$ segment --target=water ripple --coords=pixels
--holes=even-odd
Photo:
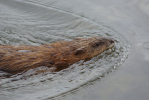
[[[128,56],[130,50],[130,46],[128,42],[119,34],[110,28],[102,24],[97,23],[89,20],[83,17],[59,10],[46,6],[39,4],[31,2],[27,2],[19,0],[20,1],[3,1],[0,8],[5,9],[7,12],[4,11],[0,12],[0,22],[1,20],[0,27],[1,25],[0,32],[0,44],[9,44],[16,45],[20,44],[27,45],[35,45],[46,44],[61,40],[70,40],[77,37],[85,37],[100,36],[113,38],[115,42],[115,46],[110,50],[108,50],[97,56],[87,61],[80,61],[74,64],[67,69],[61,71],[56,73],[52,73],[48,72],[39,74],[35,74],[37,70],[32,69],[24,73],[20,73],[16,75],[10,75],[4,72],[0,72],[0,86],[2,98],[7,99],[19,99],[23,100],[27,99],[31,100],[51,98],[68,92],[76,89],[85,85],[86,84],[101,78],[114,70],[122,65]],[[47,2],[42,2],[43,4],[47,4]],[[38,70],[43,69],[42,68],[36,69]]]

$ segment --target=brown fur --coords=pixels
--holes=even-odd
[[[77,38],[71,41],[62,41],[50,44],[43,45],[39,46],[35,46],[19,45],[15,46],[11,45],[0,45],[0,70],[6,71],[9,72],[13,72],[26,71],[30,69],[42,66],[54,67],[54,71],[60,70],[65,68],[74,63],[80,60],[88,58],[91,58],[99,54],[110,47],[111,45],[111,48],[114,44],[114,42],[112,39],[99,37],[91,37],[89,38]]]

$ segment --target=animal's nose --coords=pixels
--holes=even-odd
[[[112,40],[111,41],[110,40],[111,44],[115,42]]]

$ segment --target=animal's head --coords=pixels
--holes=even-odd
[[[112,39],[103,37],[95,37],[97,38],[93,37],[95,38],[88,40],[89,41],[85,43],[87,44],[79,48],[75,51],[75,55],[79,57],[90,58],[91,58],[98,55],[107,49],[112,48],[114,45],[114,41]]]

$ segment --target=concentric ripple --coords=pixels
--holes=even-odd
[[[91,81],[102,78],[113,70],[121,66],[124,62],[128,56],[130,50],[130,46],[128,42],[119,34],[112,29],[100,23],[93,22],[83,17],[70,13],[61,10],[55,9],[49,6],[45,6],[37,3],[26,2],[22,0],[16,1],[15,0],[7,1],[3,0],[0,5],[0,9],[5,9],[0,11],[0,44],[4,44],[21,45],[19,44],[28,45],[36,45],[47,44],[51,43],[55,41],[64,40],[70,40],[77,37],[84,37],[82,38],[96,36],[108,37],[113,38],[115,42],[115,46],[111,49],[110,49],[95,57],[87,61],[82,60],[74,64],[67,69],[54,73],[47,72],[45,73],[35,74],[35,69],[32,69],[24,73],[20,73],[15,75],[10,75],[4,72],[0,72],[0,90],[1,98],[4,99],[19,100],[17,99],[26,100],[26,99],[31,100],[52,98],[65,93],[71,91],[84,85]],[[39,70],[47,67],[42,67],[37,70]]]

